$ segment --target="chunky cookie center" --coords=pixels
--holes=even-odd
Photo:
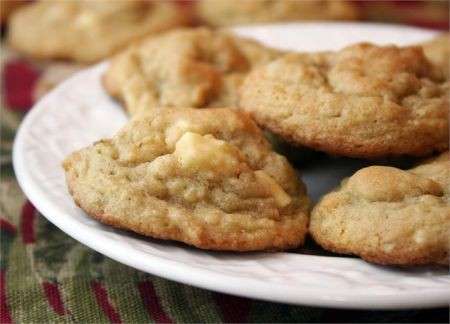
[[[191,132],[187,132],[176,142],[174,155],[178,157],[182,168],[189,171],[211,171],[217,174],[222,174],[231,175],[238,172],[241,159],[239,150],[235,147],[221,140],[216,139],[211,135],[204,135],[204,136]]]

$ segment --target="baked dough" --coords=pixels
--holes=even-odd
[[[403,155],[422,156],[428,155],[435,151],[444,151],[448,149],[449,135],[448,129],[449,95],[450,84],[434,66],[428,61],[420,47],[379,46],[361,42],[334,53],[304,54],[289,54],[251,72],[242,84],[239,106],[252,114],[259,125],[295,144],[341,156],[365,158],[378,158]]]
[[[283,0],[251,0],[241,1],[219,0],[201,0],[197,2],[195,9],[200,20],[211,26],[229,26],[243,24],[295,21],[310,20],[353,20],[358,18],[359,14],[357,8],[350,2],[338,0],[303,0],[299,1]]]
[[[265,47],[254,41],[241,38],[219,31],[212,31],[205,28],[194,28],[172,31],[160,36],[148,38],[140,44],[132,47],[112,60],[111,65],[104,77],[104,86],[111,95],[123,102],[128,112],[132,115],[136,113],[157,107],[191,107],[195,108],[236,106],[237,100],[237,91],[247,73],[255,66],[269,62],[279,55],[279,52]]]
[[[372,166],[360,170],[343,183],[340,188],[324,197],[312,211],[310,232],[316,242],[326,249],[334,252],[357,255],[368,261],[382,264],[401,265],[449,264],[450,236],[450,163],[448,151],[435,158],[407,171],[385,166]]]
[[[8,33],[8,40],[11,46],[23,53],[37,59],[66,59],[83,63],[91,63],[106,58],[131,42],[146,35],[163,31],[170,28],[186,24],[190,18],[180,12],[175,4],[168,1],[144,1],[138,0],[116,1],[92,1],[88,0],[66,1],[49,0],[36,2],[17,10],[11,17]]]
[[[216,109],[164,108],[136,116],[113,138],[100,141],[69,156],[64,162],[68,188],[75,201],[86,213],[104,223],[156,238],[181,241],[203,249],[243,251],[260,250],[277,250],[297,247],[303,243],[308,221],[308,200],[304,186],[285,158],[275,153],[256,125],[246,114],[230,109]]]

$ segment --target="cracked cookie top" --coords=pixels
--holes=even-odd
[[[239,104],[241,108],[251,113],[260,125],[296,144],[306,146],[333,154],[353,157],[374,158],[401,155],[423,156],[436,151],[445,151],[448,147],[448,117],[450,84],[442,75],[427,59],[420,47],[378,46],[361,42],[334,53],[304,54],[289,54],[250,73],[244,82],[241,91]]]
[[[130,115],[157,107],[191,107],[195,108],[236,106],[237,100],[237,90],[246,74],[255,66],[268,62],[278,56],[279,52],[265,47],[254,41],[241,38],[219,31],[213,31],[203,28],[196,28],[173,31],[157,37],[150,37],[141,43],[120,54],[114,59],[104,77],[104,85],[109,93],[123,102]]]
[[[336,191],[328,194],[317,204],[312,213],[310,231],[315,240],[326,249],[341,253],[356,254],[369,261],[384,264],[412,265],[417,264],[448,264],[450,245],[450,163],[448,151],[410,170],[403,170],[391,167],[379,166],[372,166],[360,170],[343,183]]]
[[[206,249],[246,251],[251,250],[283,249],[297,246],[303,242],[308,220],[308,199],[303,185],[285,158],[275,153],[253,121],[246,114],[228,109],[212,109],[164,108],[136,116],[112,139],[103,140],[70,155],[64,162],[68,187],[77,204],[90,215],[106,223],[157,238],[177,240]]]

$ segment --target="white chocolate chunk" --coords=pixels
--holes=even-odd
[[[182,119],[178,120],[169,127],[166,131],[166,142],[170,147],[174,147],[178,141],[179,141],[182,136],[189,132],[193,133],[197,133],[196,127],[194,126],[192,122],[191,122],[186,119]]]
[[[176,142],[174,154],[178,157],[183,169],[191,171],[197,171],[202,170],[211,171],[217,174],[232,174],[237,172],[240,161],[240,154],[237,148],[221,140],[216,139],[211,135],[204,135],[204,136],[191,132],[187,132]]]
[[[256,171],[255,170],[255,175],[258,181],[265,186],[268,187],[270,191],[273,196],[278,207],[284,207],[290,204],[291,200],[291,198],[275,180],[269,175],[264,171],[260,170]]]
[[[92,13],[88,12],[83,12],[85,13],[80,14],[75,21],[75,24],[81,26],[91,26],[95,24],[98,20],[96,16]]]
[[[424,231],[422,230],[418,230],[414,233],[414,237],[413,238],[416,243],[421,244],[425,242],[426,240],[426,235]]]

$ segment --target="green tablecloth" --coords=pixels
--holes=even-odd
[[[167,322],[357,322],[448,322],[448,309],[379,312],[371,311],[352,311],[293,306],[258,301],[229,296],[187,286],[153,276],[120,264],[88,248],[74,240],[46,220],[27,200],[17,184],[12,167],[11,152],[15,133],[25,113],[32,103],[31,92],[38,73],[34,68],[15,58],[7,56],[2,50],[2,67],[1,141],[0,232],[1,236],[0,323],[70,323],[74,322],[93,323],[122,322],[126,323]]]

